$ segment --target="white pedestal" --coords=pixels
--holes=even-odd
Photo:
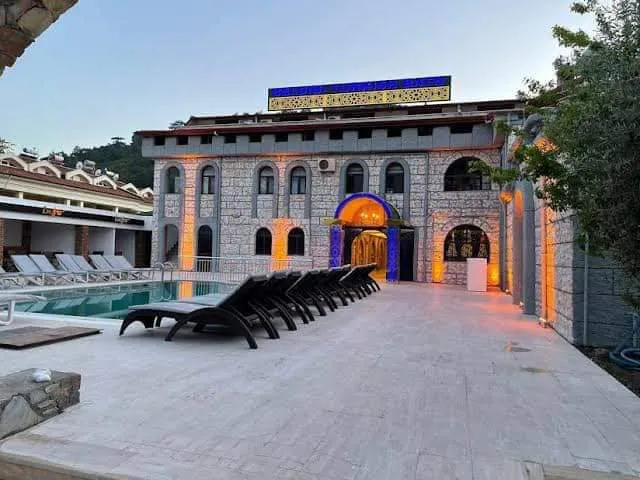
[[[467,291],[487,292],[487,260],[482,258],[469,258],[467,261]]]

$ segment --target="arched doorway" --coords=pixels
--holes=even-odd
[[[381,197],[370,193],[356,193],[343,200],[336,210],[330,233],[330,266],[336,266],[347,264],[357,265],[361,264],[374,263],[378,265],[377,274],[391,281],[397,281],[401,278],[399,274],[400,256],[400,237],[401,229],[411,229],[405,226],[397,210]],[[413,249],[408,253],[413,259]]]
[[[375,263],[379,266],[373,274],[379,278],[384,278],[387,270],[387,258],[388,254],[387,249],[387,236],[384,232],[377,230],[364,230],[353,239],[351,246],[351,265],[363,265]]]
[[[172,224],[165,225],[164,232],[165,241],[164,244],[164,261],[172,262],[173,263],[177,263],[178,258],[179,254],[179,232],[178,227]]]
[[[211,227],[204,225],[198,229],[197,242],[197,246],[196,271],[201,271],[208,272],[212,271],[213,241],[213,233]]]
[[[212,230],[209,226],[205,225],[200,227],[198,231],[197,244],[197,257],[211,257],[213,250],[213,234]]]

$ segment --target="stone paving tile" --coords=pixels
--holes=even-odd
[[[242,340],[199,335],[186,330],[169,343],[161,340],[168,327],[152,333],[133,326],[124,337],[117,337],[117,325],[105,327],[105,334],[20,352],[3,352],[0,374],[36,366],[82,373],[81,405],[0,444],[0,451],[56,458],[70,465],[81,463],[107,472],[158,479],[334,480],[516,478],[533,465],[546,464],[640,473],[640,400],[550,330],[540,328],[532,319],[522,316],[506,296],[497,293],[471,294],[455,287],[412,285],[386,286],[381,293],[291,332],[281,327],[281,340],[270,340],[259,334],[259,350],[250,351]],[[518,353],[513,346],[529,350]]]
[[[442,479],[463,480],[473,480],[473,473],[471,461],[469,457],[463,457],[453,458],[423,453],[419,457],[417,464],[415,476],[415,480],[438,480]]]
[[[309,460],[303,467],[303,471],[323,477],[339,480],[353,480],[358,473],[360,466],[344,459],[327,455],[315,454]]]

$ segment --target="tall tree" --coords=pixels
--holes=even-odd
[[[559,26],[554,27],[553,34],[562,46],[570,48],[570,54],[557,59],[555,65],[558,81],[546,83],[528,79],[526,92],[520,92],[530,112],[537,112],[542,116],[543,133],[549,143],[531,143],[524,130],[511,130],[524,139],[514,155],[518,168],[492,171],[494,179],[502,184],[516,179],[527,179],[536,183],[538,196],[546,200],[554,210],[574,212],[578,220],[582,239],[588,237],[591,251],[605,253],[617,261],[628,277],[627,301],[636,308],[640,308],[640,23],[640,0],[587,1],[574,3],[571,8],[577,14],[594,16],[597,25],[593,35]]]

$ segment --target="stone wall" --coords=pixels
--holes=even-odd
[[[163,216],[166,218],[179,218],[181,215],[181,201],[181,194],[164,194],[164,203]]]
[[[444,243],[446,235],[456,226],[468,224],[477,226],[487,234],[490,244],[490,256],[488,264],[488,284],[494,286],[499,285],[499,218],[501,205],[498,198],[498,189],[483,191],[444,191],[444,175],[451,163],[463,156],[477,158],[490,165],[499,165],[500,153],[497,149],[493,151],[482,150],[472,151],[455,151],[431,152],[429,156],[429,166],[427,192],[427,205],[428,209],[426,251],[431,253],[426,260],[426,279],[437,283],[464,284],[466,279],[466,264],[462,262],[444,262]]]
[[[202,218],[207,218],[214,217],[216,213],[215,195],[208,194],[206,195],[200,195],[199,206],[199,216]]]
[[[577,226],[575,217],[569,212],[558,213],[546,208],[541,200],[535,199],[535,314],[545,320],[566,339],[571,343],[584,344],[584,268],[585,254],[576,240]],[[630,333],[632,325],[629,307],[624,304],[622,297],[624,283],[620,268],[608,259],[588,256],[588,329],[586,343],[595,346],[613,346]],[[514,237],[512,222],[508,219],[508,253]],[[513,269],[513,255],[507,254],[507,270]],[[510,284],[514,284],[516,279],[511,279]]]
[[[1,0],[0,5],[0,76],[6,67],[13,66],[17,58],[21,56],[27,47],[66,11],[76,4],[78,0]]]
[[[26,429],[60,413],[70,406],[79,403],[80,374],[57,372],[52,372],[52,380],[44,383],[36,383],[31,380],[34,369],[29,369],[0,378],[0,439]]]
[[[305,218],[305,195],[295,194],[297,195],[291,194],[289,198],[289,217],[297,219],[301,219]]]

